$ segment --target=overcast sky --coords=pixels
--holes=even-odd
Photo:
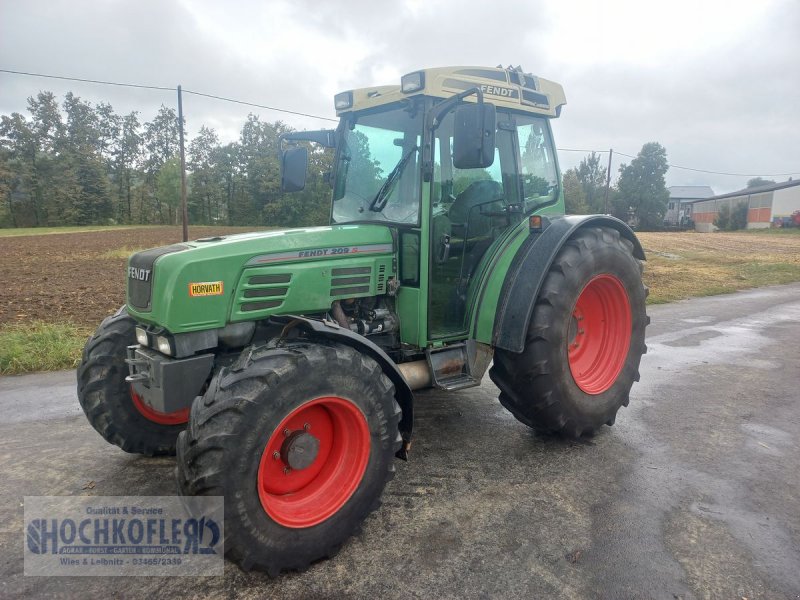
[[[800,172],[800,4],[798,0],[743,2],[736,0],[618,0],[610,2],[571,0],[482,1],[380,0],[227,0],[3,0],[0,4],[0,68],[70,76],[185,88],[333,118],[332,95],[348,88],[398,83],[401,75],[419,68],[452,65],[520,65],[527,71],[564,84],[568,104],[553,125],[559,148],[609,149],[635,155],[646,141],[664,144],[671,164],[717,171],[761,175]],[[172,93],[45,80],[0,73],[0,113],[25,112],[27,97],[48,89],[60,96],[70,90],[90,102],[109,101],[118,113],[139,110],[143,119],[151,118],[161,103],[176,104]],[[233,140],[250,109],[269,121],[281,119],[298,128],[317,128],[326,122],[188,96],[184,98],[185,115],[192,135],[202,123],[215,128],[223,140]],[[717,194],[743,187],[748,178],[697,173],[672,168],[667,175],[667,185],[711,185]],[[559,152],[562,170],[575,165],[583,154]]]

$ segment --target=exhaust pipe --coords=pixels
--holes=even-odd
[[[427,360],[419,360],[417,361],[409,362],[397,364],[398,369],[412,390],[416,390],[431,387],[432,383],[432,375]]]

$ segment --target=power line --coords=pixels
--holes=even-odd
[[[566,152],[570,152],[593,153],[608,153],[610,150],[586,150],[582,149],[560,148],[556,148],[556,150]]]
[[[35,77],[96,84],[123,87],[177,92],[177,88],[160,86],[117,82],[46,74],[27,72],[4,69],[0,69],[0,72],[5,73]],[[182,91],[188,94],[249,106],[290,114],[330,121],[337,121],[336,119],[295,111],[269,106],[257,104],[200,92],[187,90]]]
[[[667,164],[669,168],[681,169],[686,170],[703,173],[728,176],[747,177],[776,177],[791,176],[800,173],[800,171],[787,173],[766,174],[762,173],[749,174],[735,173],[721,172],[709,170],[699,169],[671,164]],[[617,151],[617,153],[623,156],[633,159],[637,157]]]
[[[766,174],[762,173],[748,174],[721,172],[694,168],[671,164],[667,164],[668,168],[680,169],[709,174],[743,177],[776,177],[791,176],[796,174],[800,174],[800,171],[786,173]],[[557,148],[558,151],[571,152],[595,153],[600,154],[609,152],[609,150],[590,150],[563,148]],[[619,151],[615,150],[615,153],[628,158],[635,159],[635,156]]]
[[[5,73],[52,79],[81,82],[124,87],[170,91],[176,91],[176,88],[149,85],[125,83],[80,78],[27,72],[17,71],[4,69],[0,69],[0,72]]]
[[[294,111],[243,101],[190,90],[183,90],[184,93],[238,104],[286,113],[296,115],[329,121],[338,122],[338,119],[329,118],[302,112]]]

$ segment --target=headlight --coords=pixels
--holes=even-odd
[[[147,347],[149,342],[147,332],[144,328],[140,327],[135,327],[135,331],[137,343],[142,346]]]
[[[419,91],[423,89],[425,85],[424,71],[419,71],[402,76],[401,81],[401,91],[404,93],[411,93]]]
[[[338,111],[347,109],[352,107],[353,103],[353,96],[352,91],[347,91],[335,95],[334,99],[335,109]]]
[[[164,354],[168,355],[172,355],[173,351],[170,339],[165,336],[157,336],[156,341],[158,351]]]

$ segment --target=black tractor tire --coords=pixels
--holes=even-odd
[[[631,386],[638,380],[640,359],[645,352],[645,328],[649,321],[644,307],[648,291],[642,280],[642,263],[633,256],[633,244],[612,228],[595,227],[579,230],[560,250],[543,282],[530,319],[524,350],[520,353],[497,349],[489,375],[500,391],[500,401],[518,420],[540,432],[554,433],[573,438],[592,434],[604,424],[613,425],[620,406],[628,406]],[[604,349],[615,348],[613,352],[599,351],[586,376],[580,371],[586,364],[573,357],[584,341],[592,338]],[[587,333],[580,327],[584,317],[581,307],[592,315],[591,322],[597,326]],[[624,313],[625,297],[629,308],[629,331]],[[614,368],[602,370],[603,364],[611,364]],[[620,345],[627,341],[627,351]]]
[[[149,456],[164,455],[174,455],[178,434],[184,429],[185,424],[167,424],[156,422],[147,417],[136,405],[131,387],[125,380],[130,371],[125,361],[127,357],[126,347],[136,343],[135,332],[136,323],[122,307],[118,312],[104,320],[85,345],[77,374],[77,388],[79,402],[91,425],[105,440],[127,452]],[[174,417],[167,421],[176,421]]]
[[[402,442],[397,428],[401,414],[393,385],[374,360],[350,347],[321,340],[294,340],[278,347],[256,346],[246,349],[232,366],[223,368],[216,374],[204,396],[196,398],[191,411],[189,427],[179,436],[176,475],[180,495],[223,496],[225,511],[225,553],[245,570],[258,569],[273,577],[285,570],[305,570],[312,562],[333,556],[347,539],[358,532],[364,519],[379,506],[381,492],[394,473],[393,459]],[[311,464],[295,472],[282,461],[287,441],[304,430],[324,438],[320,424],[310,419],[303,424],[316,402],[321,404],[326,413],[340,422],[329,440],[350,446],[348,451],[331,450],[327,457],[350,455],[348,464],[361,462],[364,471],[349,470],[342,486],[330,488],[331,479],[321,479],[334,463],[337,469],[345,462],[322,459],[322,449]],[[325,465],[313,481],[332,493],[316,499],[333,497],[327,514],[323,512],[324,499],[310,511],[304,520],[288,521],[296,516],[280,506],[289,506],[310,487],[270,494],[266,486],[280,486],[290,476],[303,476],[318,466],[317,460]],[[357,427],[336,413],[339,409],[362,424]],[[349,487],[352,491],[336,497],[336,490]],[[341,406],[324,403],[336,400]],[[283,443],[278,453],[276,443]]]

